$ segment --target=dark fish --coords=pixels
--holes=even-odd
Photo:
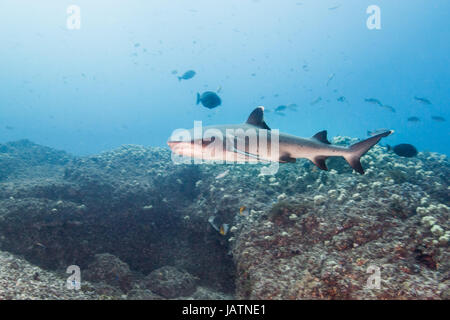
[[[438,116],[433,116],[431,117],[433,121],[434,120],[440,122],[444,122],[446,121],[445,118]]]
[[[418,122],[421,120],[417,117],[413,116],[414,117],[409,117],[407,120],[410,122]]]
[[[399,156],[404,157],[413,157],[417,155],[418,153],[417,149],[412,145],[410,144],[400,144],[393,147],[392,147],[389,145],[387,145],[387,147],[388,151],[392,151]]]
[[[7,125],[6,124],[5,129],[10,130],[14,130],[14,127]]]
[[[415,96],[414,99],[420,103],[427,105],[431,105],[432,103],[427,98],[419,97]]]
[[[336,101],[341,102],[345,102],[346,100],[347,99],[343,96],[340,97],[336,99],[338,100]]]
[[[196,104],[198,105],[201,102],[203,106],[209,109],[212,109],[217,107],[222,104],[221,103],[221,99],[215,92],[207,91],[202,94],[198,93],[197,94],[197,100]]]
[[[369,136],[373,136],[389,131],[389,129],[381,128],[382,129],[377,129],[373,131],[369,131],[368,129],[367,134]],[[392,131],[393,133],[393,130]]]
[[[287,109],[287,106],[283,105],[281,105],[275,108],[275,112],[279,112]]]
[[[394,113],[397,111],[391,106],[385,105],[380,106],[384,108],[385,108]]]
[[[382,106],[382,104],[378,99],[372,98],[366,98],[364,101],[368,103],[376,104],[377,105]]]
[[[195,76],[196,72],[192,70],[188,70],[190,71],[186,71],[182,76],[178,77],[179,81],[183,80],[181,79],[187,80],[193,78]]]

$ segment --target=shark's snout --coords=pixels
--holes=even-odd
[[[168,140],[170,141],[167,141],[168,146],[172,149],[176,147],[176,145],[177,145],[181,142],[179,141],[174,141]]]

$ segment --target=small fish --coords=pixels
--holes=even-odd
[[[275,112],[275,114],[281,116],[285,116],[286,114],[282,112]]]
[[[10,130],[14,130],[14,127],[7,125],[6,124],[5,129]]]
[[[378,99],[372,98],[367,98],[363,100],[365,101],[365,102],[378,105],[381,106],[382,106],[382,104]]]
[[[135,43],[134,46],[135,48],[140,47],[140,43]]]
[[[374,136],[382,133],[385,132],[389,131],[389,129],[381,128],[382,129],[377,129],[373,131],[369,131],[368,129],[367,134],[369,136]],[[394,132],[392,129],[392,133]]]
[[[39,242],[36,242],[35,245],[45,249],[46,247],[46,246]]]
[[[228,233],[229,227],[229,225],[227,224],[223,224],[220,226],[219,233],[223,236],[224,236]]]
[[[445,122],[446,120],[446,119],[440,116],[432,116],[431,119],[434,120],[438,122]]]
[[[229,172],[229,170],[227,170],[221,173],[215,177],[216,180],[220,179],[226,176]]]
[[[327,80],[326,85],[327,86],[328,86],[332,79],[333,80],[335,76],[335,73],[331,73],[333,74],[330,74]]]
[[[203,106],[209,109],[212,109],[217,107],[221,105],[221,99],[215,92],[207,91],[201,94],[197,92],[197,99],[196,103],[197,105],[201,102]]]
[[[297,106],[298,108],[297,104],[293,103],[291,105],[290,103],[287,107],[288,109],[293,111],[297,111]]]
[[[391,106],[387,105],[382,105],[381,107],[385,108],[394,113],[397,111]]]
[[[412,117],[410,117],[406,120],[409,122],[419,122],[420,120],[421,119],[415,116]]]
[[[219,232],[220,228],[216,226],[218,225],[215,224],[215,218],[217,217],[213,216],[210,216],[208,219],[208,221],[213,228],[218,232]]]
[[[415,96],[414,99],[420,103],[427,105],[431,105],[432,103],[427,98],[419,97]]]
[[[216,91],[217,94],[221,92],[222,90],[222,86],[219,85],[219,86]]]
[[[302,67],[303,71],[308,72],[309,70],[309,68],[307,64],[304,64]]]
[[[319,97],[317,98],[313,101],[309,104],[311,105],[315,105],[321,101],[322,99],[323,98]]]
[[[240,215],[243,216],[248,216],[249,212],[249,209],[245,206],[241,206],[239,212]]]
[[[188,70],[190,71],[186,71],[183,75],[178,77],[178,79],[180,82],[183,78],[183,80],[187,80],[193,78],[196,74],[197,73],[193,70]]]
[[[275,108],[275,112],[278,112],[283,111],[287,109],[287,106],[283,105],[281,105]]]
[[[172,70],[171,73],[173,75],[177,74],[177,70]]]
[[[341,97],[337,98],[337,101],[340,102],[346,102],[346,98],[343,96],[339,96]]]
[[[337,6],[329,7],[328,10],[331,10],[329,11],[334,10],[335,10],[339,8],[341,6],[339,5],[335,5]]]
[[[415,157],[418,153],[417,149],[412,145],[410,144],[400,144],[393,147],[392,147],[389,145],[387,145],[387,149],[388,151],[392,151],[399,156],[404,157]]]

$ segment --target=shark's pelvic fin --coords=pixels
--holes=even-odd
[[[360,162],[360,158],[371,148],[378,143],[381,138],[386,137],[394,132],[390,130],[374,136],[367,139],[354,144],[349,147],[349,153],[344,156],[345,159],[354,170],[361,174],[364,174],[364,170]]]
[[[316,166],[322,170],[324,170],[328,171],[328,169],[325,161],[327,157],[321,157],[319,156],[312,159],[312,161]]]
[[[332,144],[328,141],[327,136],[327,131],[325,130],[317,133],[311,138],[313,138],[323,143],[328,144]]]
[[[256,126],[262,129],[265,129],[270,130],[270,129],[266,123],[265,123],[263,118],[264,114],[264,107],[260,106],[261,107],[258,107],[251,113],[246,122],[248,124]]]

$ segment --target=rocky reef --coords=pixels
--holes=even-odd
[[[305,159],[282,165],[273,177],[260,174],[261,165],[173,164],[168,149],[128,145],[95,156],[77,157],[25,141],[0,144],[0,250],[7,251],[48,272],[65,276],[66,266],[77,265],[81,268],[83,298],[63,294],[58,298],[176,299],[450,299],[450,273],[449,248],[450,167],[446,156],[433,153],[420,153],[416,158],[401,158],[377,145],[361,159],[366,175],[355,174],[343,159],[334,158],[326,161],[330,171],[321,171]],[[367,285],[374,269],[379,273],[378,287]],[[332,143],[347,145],[353,142],[350,138],[338,137]],[[217,225],[228,226],[218,232]]]

